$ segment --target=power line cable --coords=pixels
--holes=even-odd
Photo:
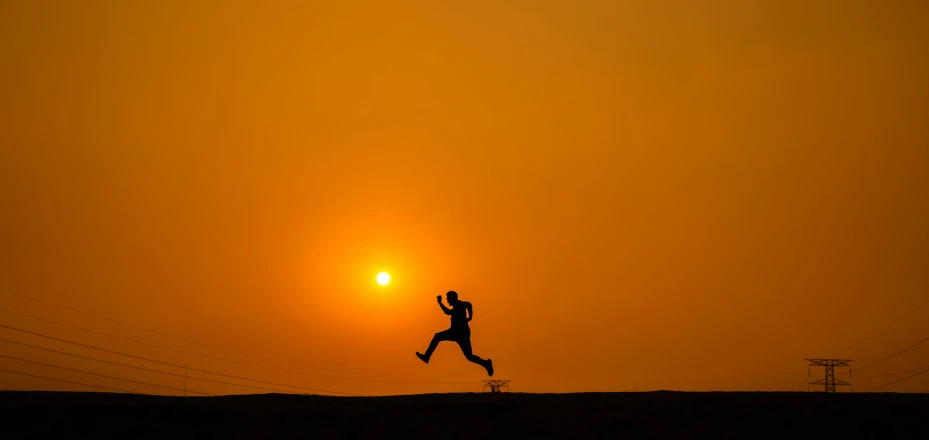
[[[105,349],[89,345],[63,339],[21,329],[0,324],[0,328],[6,328],[12,330],[45,338],[93,349],[101,351],[124,356],[141,360],[160,364],[180,368],[184,368],[184,366],[142,357]]]
[[[134,328],[169,337],[206,346],[225,350],[241,354],[263,358],[279,362],[293,363],[308,368],[314,368],[322,370],[348,374],[361,375],[359,374],[328,369],[322,367],[295,363],[290,361],[280,360],[237,350],[213,344],[203,342],[155,330],[109,318],[86,312],[69,307],[59,305],[48,301],[9,291],[1,288],[0,291],[5,293],[39,302],[66,310],[73,312],[82,314],[103,320]]]
[[[878,333],[878,330],[886,329],[917,312],[921,311],[923,306],[929,305],[929,302],[925,302],[913,307],[909,307],[907,311],[893,320],[892,320],[890,324],[886,324],[881,326],[875,327],[864,337],[845,347],[840,349],[840,351],[844,352],[868,340]]]
[[[215,375],[260,383],[287,387],[309,391],[320,392],[326,392],[330,393],[354,396],[362,396],[361,394],[315,389],[271,382],[264,381],[225,374],[193,368],[189,368],[190,371],[193,371]],[[261,388],[259,387],[251,387],[254,388]]]
[[[116,380],[145,385],[171,390],[184,392],[184,389],[160,385],[147,382],[138,381],[90,372],[45,363],[23,359],[11,356],[0,354],[0,358],[5,358],[33,364],[69,371],[90,375]],[[214,394],[204,393],[188,389],[185,391],[204,395],[215,396]]]
[[[221,349],[240,354],[261,358],[268,360],[296,365],[306,368],[313,368],[330,372],[360,376],[366,376],[374,378],[407,382],[414,383],[451,384],[452,382],[432,382],[388,377],[342,371],[284,360],[242,351],[200,341],[151,329],[86,312],[70,307],[64,306],[40,299],[14,292],[4,289],[0,289],[1,292],[53,306],[62,309],[122,325],[177,339],[210,347]],[[454,382],[456,384],[463,384],[463,382]]]
[[[874,378],[892,376],[898,375],[921,370],[929,368],[929,365],[925,365],[920,367],[908,370],[892,373],[882,374],[878,375],[858,376],[855,377],[856,379],[861,378]]]
[[[0,369],[0,372],[3,372],[44,379],[59,382],[74,384],[89,387],[131,394],[141,394],[131,391],[108,387],[94,385],[78,382],[59,379],[43,376],[25,373],[2,369]]]
[[[113,319],[86,312],[29,296],[9,291],[1,288],[0,291],[12,295],[28,299],[84,315],[130,327],[173,338],[208,346],[218,348],[249,355],[251,354],[227,348],[186,338],[179,336],[150,329],[136,325],[127,323]]]
[[[151,372],[174,376],[184,377],[183,375],[141,367],[110,361],[100,359],[88,356],[80,355],[58,350],[38,346],[1,338],[0,337],[0,342],[18,345],[48,352],[56,353],[89,360],[120,366]]]
[[[120,363],[87,356],[80,355],[19,342],[0,338],[0,342],[4,342],[69,356],[110,364],[130,368],[172,376],[176,377],[228,385],[238,386],[265,390],[286,393],[294,393],[292,391],[234,383],[178,374]],[[281,386],[306,390],[319,391],[319,390],[269,382],[266,382],[235,376],[226,375],[209,371],[192,368],[187,368],[191,371],[199,372],[224,376],[244,380]]]
[[[18,342],[0,338],[0,341],[46,351],[84,359],[145,371],[167,375],[175,377],[202,381],[230,385],[259,389],[287,393],[292,393],[291,391],[262,387],[253,386],[228,382],[214,380],[192,376],[187,376],[179,374],[150,369],[91,357],[46,348]]]
[[[900,351],[884,357],[866,365],[861,367],[850,370],[847,374],[849,374],[852,372],[859,371],[881,363],[913,349],[929,341],[929,336],[912,345]]]
[[[337,376],[299,371],[276,367],[239,361],[188,351],[173,348],[116,335],[106,333],[77,326],[6,309],[0,307],[0,311],[58,325],[108,337],[176,352],[221,361],[242,365],[268,369],[312,376],[346,380],[403,384],[408,382],[396,380],[385,380]]]
[[[908,380],[912,378],[923,374],[929,372],[929,368],[924,370],[916,373],[906,377],[869,389],[863,392],[868,392],[884,388],[888,386],[892,385]]]
[[[181,365],[152,359],[133,355],[67,340],[0,324],[0,328],[4,328],[66,343],[96,350],[118,355],[173,367],[178,368],[183,368],[204,373],[250,381],[312,391],[347,395],[360,396],[359,394],[337,391],[294,386],[269,382],[236,376],[233,376],[207,370],[196,369]]]

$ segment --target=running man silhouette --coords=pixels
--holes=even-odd
[[[473,354],[470,339],[470,329],[468,324],[473,318],[473,309],[471,303],[459,300],[456,291],[450,291],[446,294],[451,310],[442,303],[442,295],[437,296],[437,300],[444,313],[451,316],[451,325],[449,329],[435,334],[425,354],[416,353],[417,357],[428,364],[431,356],[441,341],[452,341],[457,343],[468,360],[485,368],[489,376],[493,376],[494,369],[491,359],[483,359]]]

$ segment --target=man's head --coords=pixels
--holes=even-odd
[[[458,298],[458,294],[454,291],[448,291],[446,295],[447,301],[450,305],[454,305],[458,303],[459,302]]]

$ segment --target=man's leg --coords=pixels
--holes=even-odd
[[[449,341],[453,340],[450,331],[446,330],[435,334],[430,344],[425,353],[421,356],[419,356],[424,362],[428,362],[432,354],[438,346],[439,342],[444,341]]]
[[[455,342],[457,342],[468,361],[475,363],[485,368],[488,372],[488,374],[492,376],[493,372],[492,361],[488,359],[486,361],[478,356],[473,354],[470,339],[460,339]]]

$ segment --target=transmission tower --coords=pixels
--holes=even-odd
[[[512,380],[484,380],[484,386],[483,388],[486,393],[488,391],[492,393],[509,392],[509,387],[508,383]]]
[[[836,386],[852,386],[852,384],[835,378],[835,367],[849,367],[849,377],[851,377],[851,368],[850,364],[854,360],[836,359],[805,359],[810,362],[808,370],[808,376],[810,376],[810,367],[824,367],[825,373],[824,378],[814,381],[808,383],[808,392],[811,385],[824,386],[823,391],[827,393],[836,393]]]

